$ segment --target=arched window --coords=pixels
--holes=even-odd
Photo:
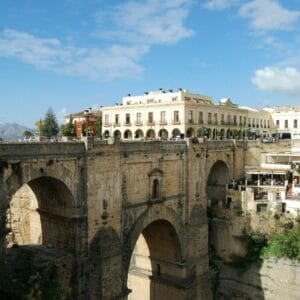
[[[159,197],[159,181],[158,179],[154,179],[153,181],[152,188],[152,199],[158,199]]]

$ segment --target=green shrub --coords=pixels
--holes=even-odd
[[[271,236],[268,242],[268,245],[262,249],[262,254],[267,257],[272,256],[279,258],[286,257],[284,258],[295,259],[300,262],[300,226],[296,226],[290,230]]]

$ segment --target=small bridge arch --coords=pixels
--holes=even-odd
[[[207,180],[206,191],[207,197],[209,201],[208,206],[216,207],[222,205],[226,199],[226,185],[229,184],[232,178],[232,173],[226,162],[222,160],[216,160],[212,165],[209,170]]]

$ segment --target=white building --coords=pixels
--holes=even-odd
[[[279,106],[275,107],[267,108],[263,109],[271,113],[272,119],[275,125],[276,125],[277,131],[281,137],[286,138],[296,139],[300,139],[300,106]]]
[[[110,137],[126,139],[139,138],[160,138],[164,139],[178,137],[207,136],[208,138],[219,139],[248,136],[265,136],[270,134],[271,124],[270,114],[266,111],[243,107],[234,104],[227,98],[222,100],[217,104],[213,103],[212,98],[208,96],[192,93],[186,90],[179,89],[178,91],[165,91],[161,89],[159,91],[151,92],[138,96],[133,96],[129,95],[123,98],[122,104],[108,107],[103,107],[102,112],[103,120],[102,129],[104,138]]]

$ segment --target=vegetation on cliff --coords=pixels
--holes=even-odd
[[[279,258],[287,258],[296,260],[300,263],[300,226],[298,225],[290,229],[273,235],[270,237],[266,246],[262,248],[261,254],[265,257],[271,256]]]
[[[248,250],[246,256],[239,256],[233,255],[229,258],[231,258],[230,265],[239,268],[243,270],[247,270],[253,263],[258,263],[262,261],[262,259],[270,257],[281,258],[285,258],[293,260],[300,262],[300,223],[299,225],[300,218],[296,221],[296,225],[290,220],[284,219],[277,219],[277,230],[272,234],[267,235],[267,234],[258,231],[244,232],[246,238],[248,243]]]

